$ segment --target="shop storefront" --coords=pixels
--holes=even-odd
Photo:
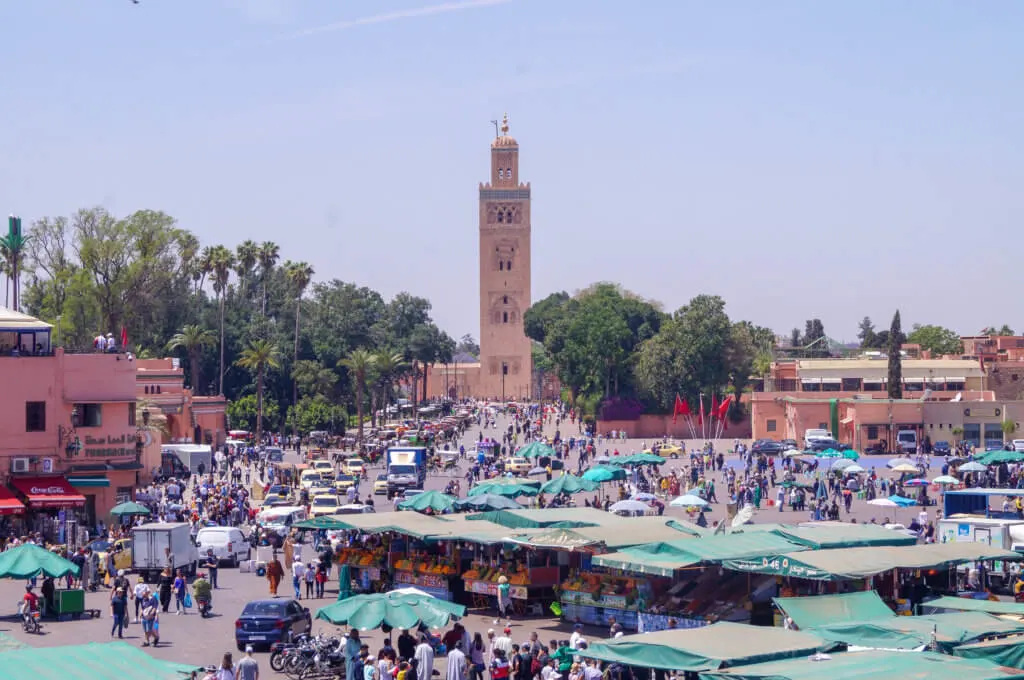
[[[34,476],[30,477],[15,477],[10,480],[10,485],[26,508],[25,525],[26,530],[41,532],[49,540],[61,544],[79,545],[86,539],[89,526],[87,519],[86,508],[87,498],[73,488],[64,476]]]

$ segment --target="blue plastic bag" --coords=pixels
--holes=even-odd
[[[191,594],[190,592],[186,592],[184,598],[184,607],[187,609],[191,608],[193,604]]]

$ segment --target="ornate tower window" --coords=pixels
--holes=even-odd
[[[503,297],[503,304],[507,305],[508,303],[508,296],[506,295],[504,296]]]
[[[510,259],[506,264],[506,270],[511,271],[512,267],[512,262]]]
[[[499,179],[503,179],[504,177],[504,170],[500,168],[499,167],[498,174]]]
[[[504,323],[508,323],[509,317],[508,312],[503,312],[502,315],[502,322]]]
[[[499,261],[499,271],[503,271],[504,269],[504,261],[500,260]]]

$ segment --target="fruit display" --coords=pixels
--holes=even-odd
[[[337,564],[360,568],[369,568],[382,566],[386,557],[386,552],[380,548],[371,550],[359,548],[342,548],[336,555]]]
[[[559,586],[562,591],[567,591],[585,593],[595,600],[604,595],[612,595],[624,597],[631,601],[636,599],[638,595],[638,586],[635,578],[614,576],[606,574],[588,573],[578,573],[571,576]]]
[[[492,567],[482,563],[474,562],[469,570],[462,574],[462,579],[467,580],[480,581],[497,583],[501,575],[506,575],[509,585],[526,585],[530,582],[529,578],[529,574],[527,570],[520,568],[516,571],[511,571],[505,568],[499,567]]]
[[[393,561],[394,568],[399,571],[406,571],[418,574],[427,574],[445,576],[453,576],[457,574],[456,560],[441,556],[433,555],[414,555],[410,557],[398,558]]]

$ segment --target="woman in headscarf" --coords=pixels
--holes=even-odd
[[[284,573],[283,567],[275,551],[271,561],[267,564],[266,571],[266,575],[269,587],[269,593],[276,598],[279,585]]]

